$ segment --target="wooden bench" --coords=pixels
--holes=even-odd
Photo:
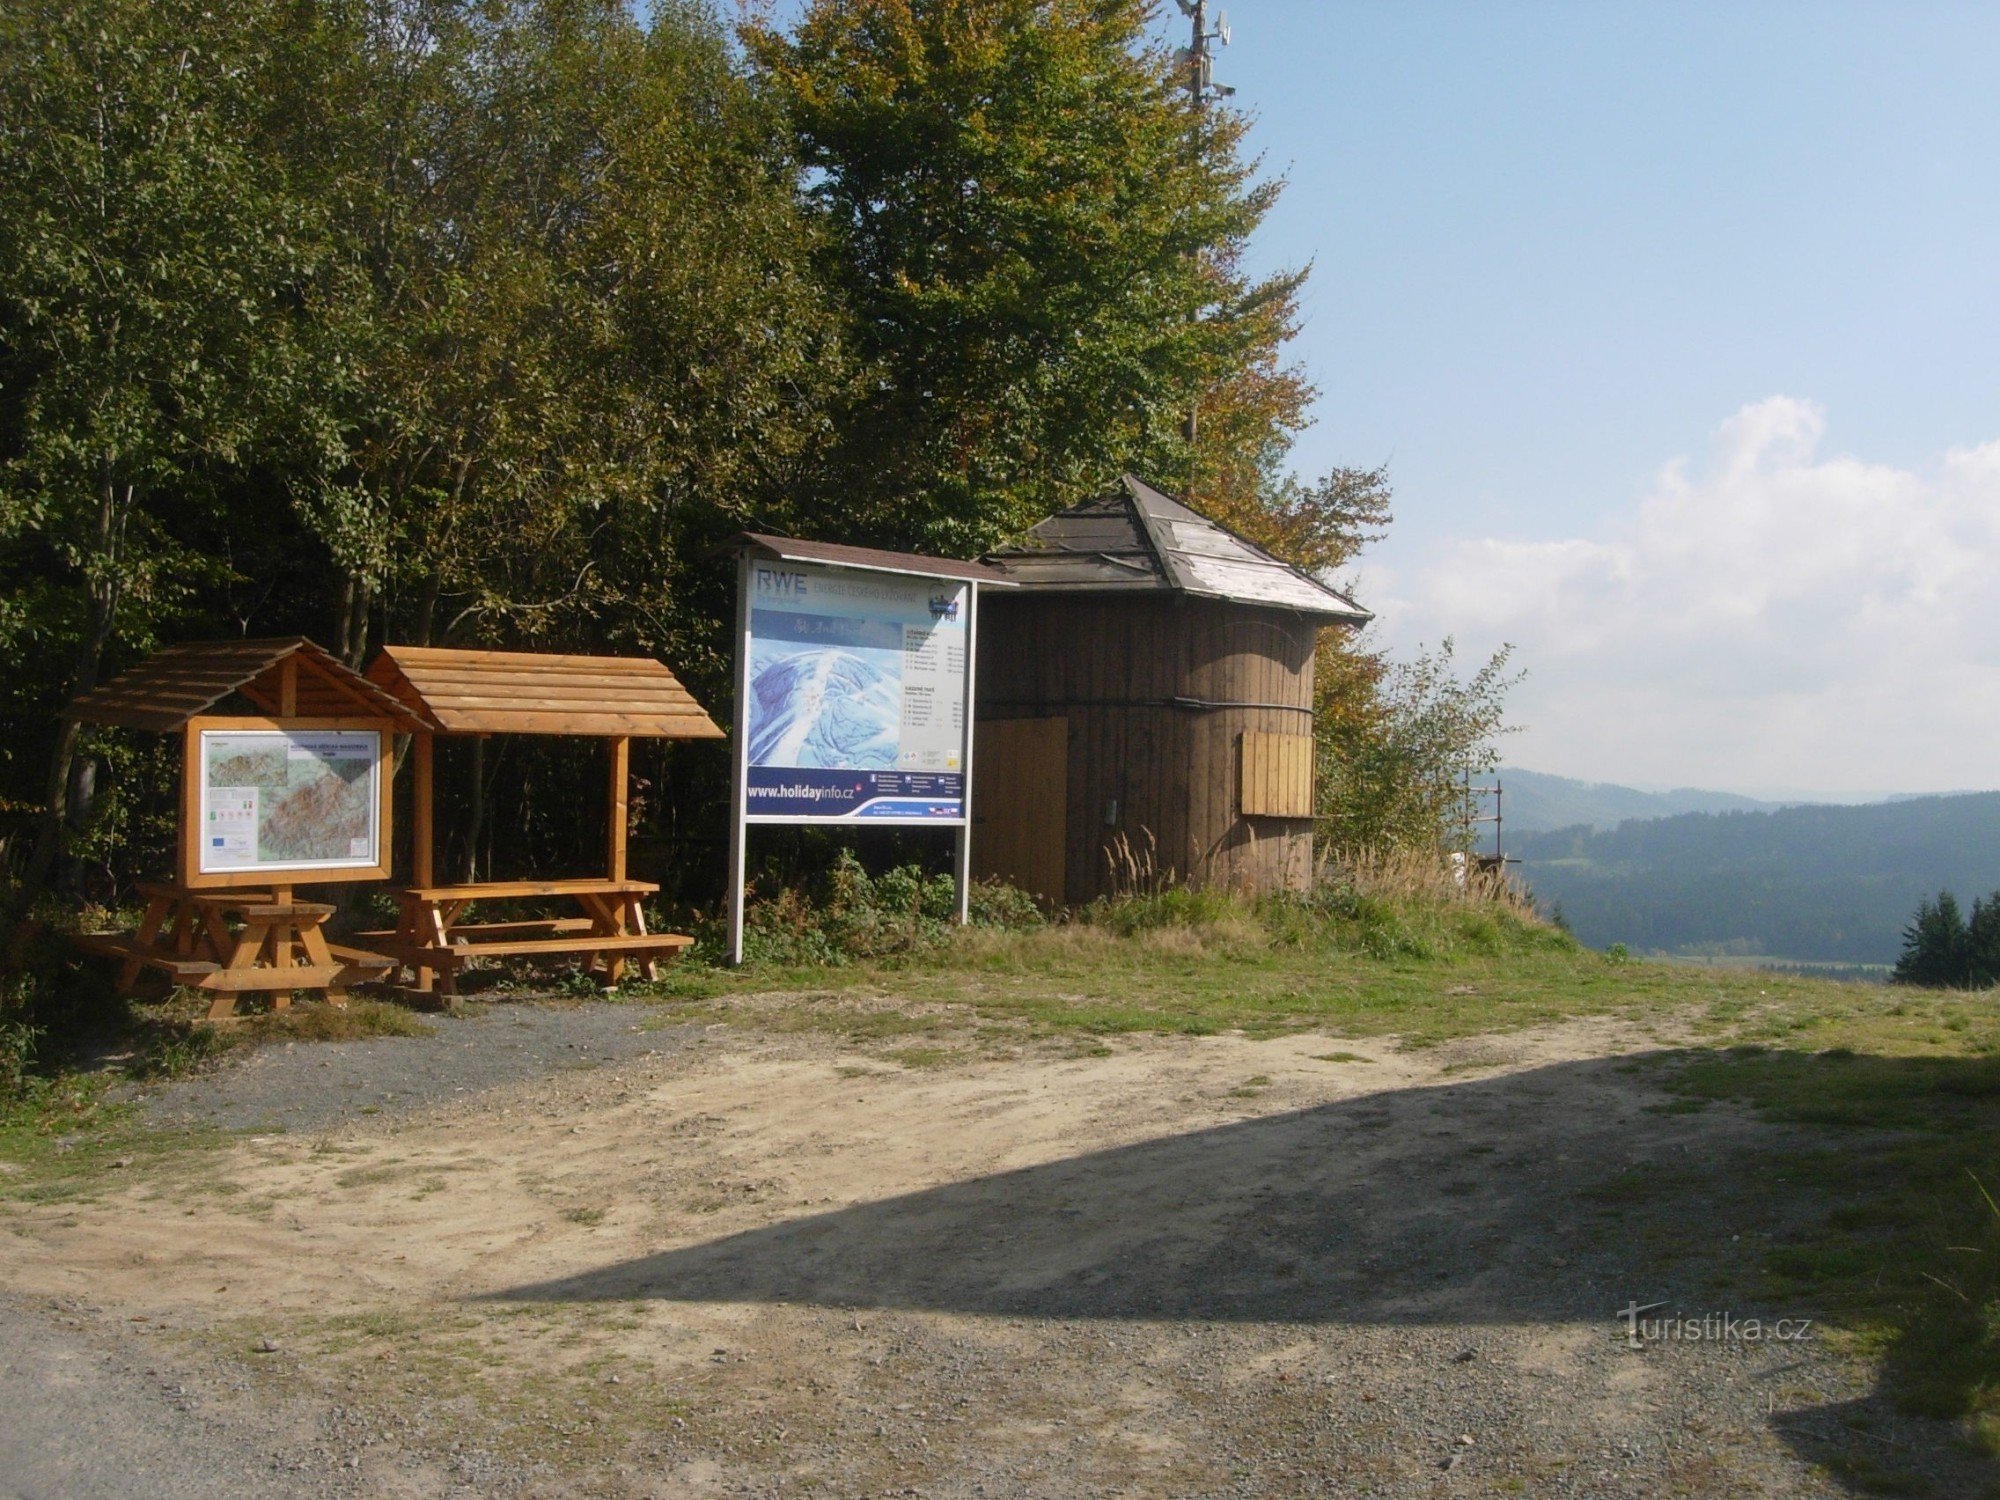
[[[119,992],[132,993],[145,969],[159,970],[173,983],[216,992],[208,1013],[212,1022],[233,1019],[238,994],[270,991],[274,1010],[288,1008],[294,990],[321,991],[329,1004],[344,1006],[348,985],[385,976],[395,967],[393,960],[376,952],[328,943],[322,928],[335,908],[328,903],[293,901],[288,890],[193,890],[168,882],[141,882],[137,888],[148,904],[136,932],[80,935],[79,946],[119,960]]]
[[[360,934],[414,973],[418,990],[428,993],[435,984],[447,998],[456,995],[458,971],[482,959],[575,956],[609,988],[621,981],[627,962],[638,961],[647,978],[657,978],[657,959],[676,955],[694,943],[687,935],[647,933],[642,898],[657,892],[658,884],[624,879],[586,878],[410,886],[395,893],[402,908],[398,926],[392,931]],[[463,923],[456,918],[471,904],[532,899],[577,901],[585,916]]]

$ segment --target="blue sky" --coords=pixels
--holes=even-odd
[[[1322,388],[1318,427],[1297,449],[1302,469],[1388,457],[1396,464],[1408,535],[1494,524],[1554,535],[1632,494],[1647,469],[1695,444],[1737,405],[1782,391],[1816,398],[1833,412],[1835,441],[1889,463],[1926,464],[1951,445],[1993,436],[2000,398],[2000,85],[2000,6],[1897,4],[1455,4],[1249,1],[1230,8],[1234,37],[1217,70],[1258,118],[1253,140],[1290,186],[1258,243],[1265,264],[1315,264],[1299,351]]]
[[[1398,495],[1396,530],[1357,578],[1399,651],[1453,632],[1465,654],[1511,639],[1528,677],[1514,699],[1527,728],[1507,749],[1515,762],[1592,778],[1790,790],[1931,789],[2000,784],[2000,709],[1925,711],[1924,698],[1999,689],[2000,637],[1949,596],[1991,590],[2000,566],[2000,486],[1978,455],[2000,430],[2000,6],[1928,3],[1535,4],[1240,0],[1215,74],[1257,118],[1252,141],[1289,187],[1257,244],[1264,265],[1314,264],[1297,352],[1321,390],[1316,426],[1294,452],[1301,472],[1388,460]],[[1723,623],[1690,631],[1675,598]]]

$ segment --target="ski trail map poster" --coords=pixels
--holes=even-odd
[[[969,582],[761,561],[752,564],[749,579],[746,816],[752,822],[826,822],[872,820],[947,824],[964,822],[968,683]]]
[[[375,730],[203,730],[200,735],[199,871],[204,874],[266,871],[331,871],[372,868],[380,862],[379,814],[381,735]]]

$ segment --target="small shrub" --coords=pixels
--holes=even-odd
[[[829,966],[923,954],[946,946],[956,931],[957,895],[952,876],[927,874],[918,866],[906,863],[872,877],[853,852],[842,849],[829,870],[804,889],[787,884],[751,901],[744,918],[745,961],[786,966]],[[968,896],[969,918],[974,926],[1021,931],[1042,925],[1045,920],[1030,896],[998,882],[975,882]],[[720,922],[701,924],[699,954],[718,962],[724,945]]]
[[[28,1093],[37,1044],[41,1036],[40,1030],[19,1020],[0,1020],[0,1108],[22,1101]]]

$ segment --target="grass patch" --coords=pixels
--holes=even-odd
[[[289,1041],[335,1042],[381,1037],[419,1037],[433,1034],[435,1028],[407,1007],[378,1000],[355,998],[342,1008],[320,1003],[308,1003],[247,1018],[238,1029],[245,1039],[254,1042]]]
[[[1979,1045],[2000,1017],[2000,1000],[1957,998],[1965,1027],[1946,1033],[1964,1049],[1953,1055],[1909,1015],[1893,1015],[1889,999],[1874,1008],[1836,1009],[1806,1031],[1843,1039],[1833,1047],[1742,1046],[1694,1057],[1666,1082],[1678,1100],[1693,1108],[1724,1100],[1745,1104],[1772,1122],[1810,1128],[1804,1142],[1756,1152],[1733,1168],[1731,1191],[1768,1241],[1759,1266],[1766,1295],[1822,1309],[1882,1363],[1885,1389],[1901,1408],[1917,1415],[1961,1419],[1986,1452],[2000,1454],[2000,1202],[2000,1060]]]
[[[942,1067],[960,1059],[960,1054],[949,1048],[933,1046],[911,1046],[891,1049],[884,1053],[884,1057],[909,1069],[929,1069]]]

